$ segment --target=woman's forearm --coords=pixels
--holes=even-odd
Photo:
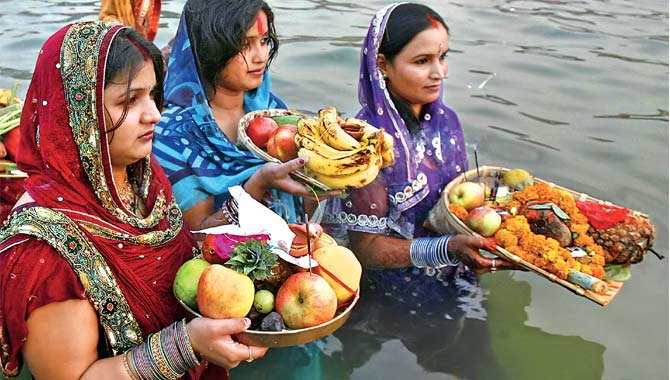
[[[214,197],[209,197],[209,198],[184,211],[183,214],[183,218],[186,224],[191,231],[195,231],[226,224],[230,224],[230,220],[227,220],[221,209],[214,209]]]
[[[380,268],[389,269],[411,267],[410,252],[411,240],[404,239],[369,233],[349,231],[349,237],[352,249],[357,256],[362,265],[367,268]]]
[[[264,180],[263,175],[262,168],[255,173],[244,183],[243,187],[246,192],[253,198],[258,201],[262,200],[268,187]]]
[[[124,361],[124,356],[127,354],[122,354],[114,357],[98,360],[91,365],[81,377],[82,380],[105,380],[124,379],[132,380],[132,379],[125,368]]]

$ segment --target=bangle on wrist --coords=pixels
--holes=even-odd
[[[232,197],[224,201],[220,209],[223,216],[228,222],[230,224],[239,224],[238,211],[237,201]]]
[[[186,328],[186,321],[182,320],[174,323],[160,331],[150,335],[145,342],[135,347],[125,354],[123,360],[125,370],[132,380],[168,380],[181,378],[188,370],[198,367],[200,363],[192,349]]]
[[[427,237],[414,239],[410,247],[410,259],[413,265],[420,268],[427,267],[439,268],[446,266],[456,266],[460,264],[460,261],[454,257],[450,257],[448,250],[448,243],[453,235],[446,235],[439,237]]]

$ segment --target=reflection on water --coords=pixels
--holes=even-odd
[[[460,116],[470,152],[476,145],[480,164],[521,167],[542,178],[633,209],[647,211],[658,230],[655,247],[660,252],[668,252],[668,2],[657,0],[449,0],[424,0],[445,17],[451,28],[449,74],[445,87],[445,100]],[[242,367],[232,378],[266,377],[312,379],[483,379],[488,380],[573,379],[668,379],[668,273],[666,264],[650,256],[633,268],[633,275],[611,305],[603,309],[529,273],[485,275],[470,297],[463,294],[442,305],[449,312],[428,316],[399,311],[385,294],[364,293],[349,323],[334,335],[304,348],[271,351],[265,359]],[[275,11],[281,47],[272,68],[274,89],[291,107],[311,113],[329,104],[351,115],[359,109],[356,90],[360,44],[374,12],[391,1],[376,0],[352,2],[342,1],[268,0]],[[0,25],[0,88],[19,81],[25,94],[39,47],[49,35],[68,21],[96,18],[98,1],[3,0]],[[184,0],[165,1],[157,45],[164,45],[176,30]],[[464,308],[474,298],[478,308]]]
[[[415,304],[383,290],[364,286],[363,297],[346,324],[332,336],[303,347],[273,350],[261,361],[242,365],[232,373],[237,379],[279,378],[289,380],[313,379],[317,380],[368,379],[397,380],[414,378],[427,379],[493,379],[506,380],[529,379],[557,380],[570,379],[601,379],[604,370],[603,360],[604,346],[577,336],[553,334],[527,324],[528,318],[526,308],[531,304],[531,287],[527,282],[515,280],[510,272],[502,272],[495,275],[486,275],[482,280],[483,288],[462,280],[450,290],[459,289],[450,299],[439,304]],[[483,305],[486,315],[481,314]]]
[[[531,288],[527,282],[514,280],[514,274],[506,273],[486,277],[486,287],[491,290],[487,301],[488,325],[492,350],[503,375],[492,373],[490,377],[479,377],[483,379],[489,378],[506,379],[510,380],[540,378],[544,380],[583,379],[601,379],[603,374],[603,354],[606,348],[602,345],[576,336],[551,334],[539,328],[527,326],[528,316],[526,310],[531,301]],[[569,312],[558,317],[559,318],[570,318]]]

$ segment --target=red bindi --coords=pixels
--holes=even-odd
[[[258,33],[262,36],[265,32],[263,25],[262,19],[259,12],[256,17],[256,24]]]
[[[429,22],[434,26],[432,27],[438,28],[440,24],[440,23],[433,15],[429,14],[427,14],[426,17]]]

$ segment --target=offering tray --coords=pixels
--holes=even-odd
[[[425,227],[441,234],[454,233],[460,233],[477,236],[481,236],[470,228],[449,209],[450,202],[447,195],[452,188],[465,181],[493,184],[497,175],[505,173],[511,169],[494,166],[481,166],[478,171],[476,169],[470,170],[451,181],[444,189],[438,202],[431,211],[425,223]],[[556,275],[545,270],[497,245],[495,250],[490,252],[496,255],[537,274],[561,286],[602,306],[606,306],[611,302],[621,289],[624,281],[603,280],[607,285],[607,291],[601,294],[561,278]],[[593,201],[603,205],[612,206],[611,202],[594,198],[586,194],[562,187],[537,177],[533,177],[535,183],[546,183],[552,188],[564,191],[572,195],[576,201]],[[648,220],[648,216],[638,211],[631,210],[630,215]]]
[[[238,126],[238,145],[247,149],[266,162],[273,162],[281,164],[283,162],[278,159],[269,155],[266,151],[255,145],[247,134],[246,131],[250,123],[254,118],[259,117],[294,116],[306,116],[298,111],[282,109],[268,109],[249,112],[240,119]],[[297,180],[325,192],[332,190],[329,186],[309,176],[301,169],[291,173]]]
[[[249,330],[234,336],[238,342],[251,346],[270,347],[284,347],[300,345],[313,341],[331,334],[342,326],[346,322],[359,299],[360,293],[359,291],[348,306],[340,308],[334,318],[326,322],[316,326],[300,329],[286,329],[282,331],[271,331]],[[181,300],[177,298],[179,303],[189,314],[193,318],[203,316],[197,311],[192,309]]]

